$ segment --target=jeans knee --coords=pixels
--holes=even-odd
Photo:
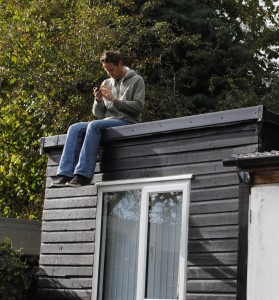
[[[84,134],[86,130],[87,124],[83,122],[79,123],[75,123],[69,126],[67,134],[69,137],[69,135],[72,136],[77,136],[82,135]]]
[[[89,123],[87,128],[87,132],[93,132],[97,133],[95,132],[100,132],[101,130],[101,128],[98,124],[100,123],[97,121],[92,121],[90,122]]]
[[[68,129],[68,134],[69,134],[73,133],[77,131],[78,127],[77,125],[79,124],[76,123],[71,125],[70,125]]]

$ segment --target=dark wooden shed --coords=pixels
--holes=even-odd
[[[124,292],[119,296],[101,296],[97,289],[107,289],[105,278],[100,288],[99,279],[109,259],[108,253],[103,253],[107,248],[100,245],[103,241],[104,223],[102,219],[103,213],[99,208],[106,194],[108,203],[114,190],[122,192],[129,184],[134,192],[138,184],[140,190],[152,182],[163,185],[162,191],[173,181],[182,190],[187,184],[189,193],[185,198],[189,203],[185,224],[182,218],[181,237],[185,231],[187,256],[184,264],[186,275],[178,278],[185,278],[185,282],[179,283],[176,287],[180,291],[163,299],[212,300],[236,300],[238,292],[239,263],[238,255],[241,244],[238,237],[239,233],[239,182],[238,175],[233,167],[223,167],[223,160],[234,155],[259,151],[279,150],[279,140],[277,136],[279,129],[279,116],[267,110],[262,106],[234,110],[119,127],[105,130],[94,180],[98,184],[77,188],[50,188],[51,182],[55,177],[66,135],[41,138],[42,153],[47,153],[49,157],[47,169],[47,183],[42,226],[40,261],[41,275],[39,281],[39,299],[91,299],[125,300],[142,299],[138,293],[131,291],[124,297]],[[170,261],[169,256],[162,256],[169,252],[169,246],[162,245],[162,255],[160,268]],[[183,254],[179,264],[179,273],[183,268]],[[123,259],[129,258],[130,245],[129,251],[123,252]],[[122,238],[118,244],[114,241],[115,248],[121,248]],[[159,299],[159,296],[149,296],[148,299]],[[149,251],[145,258],[149,259],[151,255]],[[166,267],[165,274],[172,267]],[[172,187],[169,197],[173,196]],[[149,285],[156,282],[156,277]],[[96,269],[93,273],[93,263]],[[124,232],[120,232],[123,239]],[[148,295],[143,295],[145,300]]]

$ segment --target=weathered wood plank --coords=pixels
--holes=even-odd
[[[57,168],[56,166],[54,170],[53,168],[53,173],[56,173],[52,175],[47,177],[46,180],[46,189],[56,190],[60,189],[58,188],[52,188],[51,185],[52,181],[57,179],[56,172]],[[91,187],[97,182],[102,181],[102,174],[96,173],[96,171],[92,180],[91,185],[87,186],[86,187]],[[87,191],[83,191],[84,195],[82,194],[76,196],[92,196],[92,194],[88,193],[90,194],[84,193]],[[59,188],[62,190],[67,188],[68,189],[72,189],[69,187],[65,187],[63,188]],[[85,188],[85,186],[83,187],[84,188]]]
[[[278,184],[279,182],[279,172],[276,170],[263,171],[261,170],[255,170],[253,175],[252,178],[253,185],[266,184]],[[253,173],[253,170],[252,171]]]
[[[188,280],[187,283],[187,291],[190,292],[200,292],[202,291],[208,293],[232,293],[236,292],[236,280],[224,279],[222,280]]]
[[[216,187],[238,184],[239,181],[236,172],[220,174],[215,174],[214,172],[210,175],[196,175],[192,181],[191,183],[191,187],[192,189],[201,188]]]
[[[199,160],[204,161],[212,160],[212,158],[217,157],[220,159],[227,158],[234,154],[246,153],[250,153],[258,151],[258,147],[257,142],[250,145],[238,145],[238,144],[233,147],[225,148],[214,148],[205,150],[201,149],[198,151],[193,151],[173,152],[174,149],[171,149],[171,153],[168,153],[167,148],[164,153],[157,154],[156,152],[149,156],[147,156],[148,159],[166,156],[175,158],[175,156],[180,157],[183,161],[187,162],[198,162]],[[115,142],[113,145],[109,144],[107,151],[105,147],[101,152],[103,161],[102,162],[102,170],[104,170],[108,167],[112,165],[111,161],[121,158],[128,162],[133,163],[134,160],[141,157],[140,155],[129,150],[130,155],[135,155],[131,156],[118,157],[116,154],[122,151],[125,147],[125,151],[131,147],[132,150],[138,144],[143,148],[147,146],[153,145],[154,148],[158,148],[162,145],[165,145],[157,138],[155,143],[153,137],[152,142],[147,143],[145,139],[138,141],[138,142],[134,140],[132,144],[128,148],[123,141],[117,147]],[[55,153],[50,152],[48,160],[48,167],[53,167],[58,166],[61,158],[61,152]],[[182,144],[187,143],[192,143],[191,139],[186,135],[183,140],[178,139],[174,139],[175,134],[171,134],[165,142],[170,143],[170,140],[175,140],[175,144],[180,143]],[[97,162],[96,171],[98,172],[101,170]],[[98,163],[101,159],[98,156],[97,161]],[[219,138],[218,136],[214,136],[213,139]],[[225,134],[230,135],[231,131]],[[250,135],[254,136],[254,132]],[[197,138],[201,138],[200,134]],[[111,153],[107,153],[108,150]],[[52,175],[55,172],[51,172]],[[175,161],[179,160],[177,158]],[[116,153],[112,153],[116,151]]]
[[[198,188],[214,187],[236,184],[238,184],[238,178],[236,172],[227,172],[223,169],[224,173],[214,173],[213,169],[209,174],[207,169],[205,176],[202,172],[197,174],[198,170],[193,168],[195,167],[193,165],[191,169],[186,165],[175,166],[157,167],[144,169],[124,170],[104,173],[102,177],[104,182],[105,181],[124,179],[144,178],[159,177],[176,175],[187,174],[194,174],[194,178],[191,182],[191,186],[193,189]],[[204,170],[206,169],[202,168]]]
[[[47,166],[57,166],[60,162],[62,151],[55,151],[53,150],[48,153],[48,159]]]
[[[204,266],[202,267],[188,267],[187,272],[187,278],[190,279],[226,279],[231,278],[236,279],[237,275],[237,267],[235,266],[225,266],[227,267],[220,266],[218,267]]]
[[[154,153],[153,155],[145,156],[144,161],[141,157],[137,158],[133,157],[129,158],[124,158],[112,160],[104,159],[100,164],[100,172],[108,172],[118,170],[154,167],[159,165],[164,166],[184,165],[188,165],[199,164],[211,161],[221,161],[226,158],[227,158],[236,153],[247,153],[248,150],[247,147],[242,147],[242,149],[237,148],[235,149],[230,148],[228,149],[215,149],[206,151],[184,152],[180,152],[169,154],[160,154]],[[252,150],[252,147],[250,147],[251,152],[256,150],[254,145]],[[143,154],[145,149],[142,149]],[[226,169],[230,170],[227,166]]]
[[[117,159],[142,157],[143,152],[145,156],[160,155],[174,153],[190,152],[198,151],[202,149],[205,150],[220,148],[230,147],[231,148],[245,145],[247,146],[256,145],[251,148],[257,151],[258,140],[258,136],[250,133],[251,132],[242,132],[241,136],[239,132],[235,132],[231,133],[227,133],[209,136],[201,136],[194,139],[190,139],[170,141],[162,143],[158,143],[154,142],[153,144],[133,146],[134,147],[126,147],[124,152],[121,148],[113,148],[103,149],[101,156],[101,161],[104,161],[113,159]]]
[[[189,253],[192,252],[196,253],[209,252],[232,252],[237,251],[238,247],[238,243],[237,239],[230,239],[226,240],[211,240],[193,241],[189,241],[188,248]]]
[[[239,188],[238,184],[234,184],[236,185],[224,186],[219,186],[203,188],[198,189],[194,190],[192,188],[190,199],[191,197],[191,202],[198,201],[205,201],[218,200],[223,199],[221,200],[227,199],[234,198],[238,199],[239,193]]]
[[[83,254],[89,254],[94,253],[94,246],[93,242],[89,243],[66,243],[50,244],[42,243],[41,248],[41,254],[59,254],[57,255],[64,254],[70,254],[75,253],[76,255]]]
[[[97,174],[99,181],[126,179],[143,178],[177,175],[186,174],[195,174],[194,178],[192,181],[192,188],[202,188],[224,186],[234,184],[238,184],[238,178],[236,172],[231,172],[226,168],[223,167],[221,162],[215,162],[206,164],[194,165],[161,166],[157,166],[152,168],[140,169],[121,170],[113,172],[109,172],[101,174]],[[54,188],[46,189],[46,198],[60,198],[80,196],[89,196],[90,194],[86,188],[91,188],[95,190],[92,190],[91,195],[96,195],[96,190],[96,186],[92,185],[76,189],[77,188]],[[81,190],[79,195],[75,190]]]
[[[91,300],[91,289],[78,290],[74,289],[52,289],[40,288],[38,292],[38,299],[42,300],[46,299],[57,300],[65,299],[63,300]]]
[[[188,265],[191,266],[228,266],[232,266],[236,265],[237,261],[237,254],[236,252],[226,253],[189,253],[188,256]]]
[[[92,254],[88,255],[56,255],[58,254],[51,255],[47,255],[43,254],[41,255],[40,256],[40,265],[51,266],[49,265],[56,266],[92,266],[93,264],[93,256]]]
[[[199,202],[195,202],[190,204],[190,213],[191,215],[195,214],[206,213],[229,212],[231,212],[238,211],[239,201],[238,199],[225,199],[227,200],[207,201]]]
[[[41,241],[43,243],[54,243],[73,242],[93,242],[95,238],[95,232],[87,231],[89,232],[83,231],[75,231],[71,232],[42,232]]]
[[[163,141],[153,140],[152,143],[145,144],[145,140],[141,138],[141,144],[128,146],[120,142],[119,143],[119,148],[125,146],[126,155],[119,153],[121,158],[124,157],[131,157],[140,156],[140,150],[143,146],[146,150],[146,155],[152,155],[154,152],[159,154],[170,153],[199,150],[204,149],[209,149],[225,147],[233,147],[241,145],[245,145],[258,144],[257,136],[258,136],[257,132],[253,130],[251,131],[227,130],[222,131],[222,128],[219,132],[213,131],[209,131],[204,134],[204,131],[199,131],[199,134],[193,137],[190,132],[185,131],[185,138],[176,138],[172,139],[170,136],[176,133],[169,134],[167,140]],[[105,147],[105,143],[102,148],[102,159],[106,158],[107,159],[116,158],[113,154],[118,154],[118,148]],[[134,148],[134,152],[130,149]]]
[[[105,158],[100,164],[100,171],[104,172],[122,169],[144,168],[151,167],[158,165],[166,166],[169,165],[195,164],[199,164],[202,162],[206,162],[219,160],[221,161],[224,159],[229,157],[234,154],[246,153],[250,150],[251,152],[256,151],[254,144],[253,146],[237,148],[229,148],[219,149],[203,150],[192,152],[178,152],[163,154],[154,153],[147,156],[146,155],[144,160],[139,157],[124,158],[112,160],[112,157],[110,160]],[[144,153],[144,149],[142,149],[143,154]]]
[[[187,291],[187,300],[236,300],[236,295],[234,294],[219,294],[211,293],[213,294],[203,293],[199,294],[193,293],[188,293]]]
[[[168,157],[164,158],[167,160],[163,160],[160,156],[158,159],[152,159],[150,165],[146,166],[141,166],[148,163],[148,158],[137,160],[133,160],[129,168],[129,163],[125,165],[124,162],[122,166],[122,160],[119,161],[119,166],[117,165],[118,163],[114,161],[111,161],[111,167],[107,167],[107,172],[112,173],[115,171],[121,171],[121,172],[125,171],[131,172],[135,169],[141,169],[143,170],[160,166],[166,168],[170,168],[179,170],[184,169],[182,170],[187,170],[187,173],[194,174],[211,174],[213,169],[215,173],[226,173],[234,171],[234,168],[227,168],[229,167],[224,168],[222,160],[218,160],[214,161],[184,164],[182,160],[177,162],[177,165],[168,161],[172,160]],[[56,166],[51,168],[47,168],[47,176],[54,176],[56,173]]]
[[[83,266],[74,266],[70,267],[66,266],[41,266],[39,272],[40,276],[61,277],[91,277],[92,279],[93,271],[93,266],[89,267]]]
[[[189,239],[195,239],[193,240],[199,239],[197,240],[204,239],[224,239],[237,238],[238,236],[238,227],[239,226],[236,225],[232,226],[222,226],[202,227],[190,227],[189,230]]]
[[[42,221],[43,231],[47,232],[64,231],[91,231],[95,229],[96,227],[96,221],[94,220],[71,220],[69,221],[65,220],[59,221]]]
[[[206,226],[227,225],[237,225],[238,223],[238,213],[236,212],[226,212],[226,213],[206,214],[194,215],[190,215],[189,218],[189,226]]]
[[[59,141],[59,136],[57,135],[55,136],[50,136],[43,138],[43,148],[49,148],[58,146],[60,144],[61,146],[62,144],[61,142],[59,143],[60,139]],[[62,141],[65,142],[65,140]]]
[[[93,196],[89,196],[91,197],[82,197],[70,198],[50,199],[46,199],[44,203],[44,209],[46,210],[50,209],[73,208],[94,207],[96,207],[97,201],[97,197]]]
[[[155,152],[151,155],[146,155],[144,160],[140,155],[138,158],[134,157],[128,157],[126,156],[122,158],[117,157],[113,161],[111,156],[109,160],[109,158],[103,158],[101,165],[97,164],[95,172],[110,172],[118,170],[127,170],[143,168],[147,168],[157,166],[166,166],[183,165],[187,164],[189,169],[196,165],[197,170],[195,173],[202,174],[202,169],[203,163],[211,161],[211,162],[219,160],[219,165],[216,161],[217,167],[209,167],[204,170],[211,170],[216,168],[216,172],[228,172],[230,170],[228,167],[224,168],[222,162],[223,159],[227,158],[236,153],[244,153],[251,152],[256,150],[254,145],[249,147],[244,147],[235,149],[231,148],[227,149],[215,149],[206,151],[186,152],[175,152],[172,147],[173,154],[159,154]],[[55,166],[48,166],[46,173],[47,176],[56,176],[57,167]],[[145,149],[141,149],[140,154],[145,153]],[[134,151],[134,148],[131,150]],[[220,170],[218,171],[218,167]]]
[[[83,187],[75,188],[68,187],[62,188],[47,188],[46,191],[45,196],[47,199],[56,198],[78,197],[91,196],[95,196],[97,192],[97,187],[94,185],[88,185]]]
[[[135,138],[131,139],[114,139],[113,142],[108,140],[102,139],[101,147],[105,149],[108,148],[115,148],[124,147],[126,148],[130,146],[143,145],[158,143],[162,143],[166,142],[183,140],[188,139],[195,139],[200,137],[213,136],[218,135],[221,133],[226,134],[230,134],[233,132],[238,132],[241,137],[243,132],[249,131],[251,136],[255,135],[258,136],[259,132],[258,124],[254,123],[237,123],[235,124],[231,124],[224,126],[205,127],[193,130],[176,130],[172,132],[160,134],[156,135],[156,139],[154,139],[154,135],[139,136]]]
[[[60,148],[54,149],[56,148],[51,149],[48,153],[48,160],[47,165],[50,166],[58,165],[60,162],[61,157],[62,153],[62,147]],[[97,161],[99,161],[99,154],[97,157]]]
[[[51,165],[49,166],[48,164],[46,171],[46,176],[56,177],[57,175],[57,171],[58,165]],[[100,167],[98,161],[95,168],[95,172],[97,173],[100,172]],[[94,180],[93,181],[94,183]]]
[[[78,289],[88,289],[92,287],[92,278],[66,278],[68,279],[62,278],[50,278],[52,279],[44,278],[39,278],[38,282],[38,286],[42,288],[59,288]]]
[[[45,210],[43,212],[43,219],[46,220],[62,220],[91,219],[95,219],[96,215],[96,208],[80,208],[78,209],[65,209]]]
[[[211,174],[213,169],[217,173],[225,173],[234,170],[234,168],[227,168],[229,167],[224,168],[222,160],[217,160],[217,159],[210,161],[189,162],[175,154],[176,155],[170,156],[166,156],[150,157],[152,158],[145,157],[144,159],[136,160],[132,159],[132,161],[122,162],[122,160],[118,161],[111,161],[110,168],[109,165],[104,169],[101,165],[101,172],[111,172],[115,170],[129,170],[143,168],[151,168],[159,166],[163,166],[165,167],[169,166],[179,168],[187,168],[188,173],[197,174]],[[184,154],[183,157],[187,157],[187,154]]]

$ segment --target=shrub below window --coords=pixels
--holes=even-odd
[[[33,294],[36,288],[36,275],[38,268],[38,259],[33,257],[29,258],[22,256],[20,252],[13,249],[10,239],[4,239],[0,244],[0,299],[5,300],[29,300],[33,298],[32,294]]]

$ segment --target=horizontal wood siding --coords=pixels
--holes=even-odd
[[[104,141],[100,153],[100,161],[97,166],[94,181],[155,177],[184,174],[194,174],[191,183],[191,196],[189,226],[189,240],[187,294],[187,300],[236,300],[237,253],[238,245],[238,178],[236,172],[231,168],[224,168],[222,161],[234,154],[253,152],[258,150],[258,126],[256,122],[246,123],[229,124],[225,126],[191,129],[132,137]],[[40,264],[42,273],[39,284],[40,299],[90,299],[92,283],[92,271],[95,245],[96,187],[92,186],[75,189],[71,188],[49,189],[50,184],[55,176],[61,153],[61,149],[55,149],[49,152],[49,161],[47,171],[47,185],[42,227],[43,228]]]
[[[94,247],[96,220],[96,208],[97,198],[95,186],[92,185],[76,189],[72,188],[57,188],[53,189],[47,188],[43,215],[41,243],[40,266],[40,274],[38,286],[38,299],[91,299],[92,277],[94,251]],[[53,156],[50,152],[48,169],[54,165],[57,167],[59,160],[54,163],[53,159],[61,156],[54,150]],[[48,186],[52,179],[48,176],[47,181]]]

